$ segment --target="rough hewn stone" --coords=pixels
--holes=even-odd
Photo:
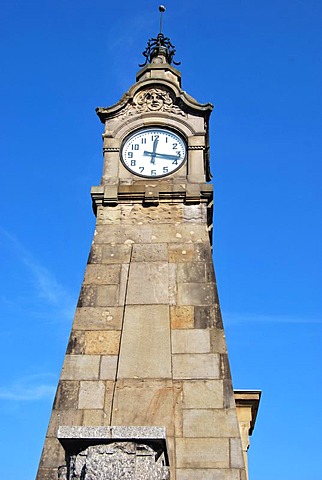
[[[85,353],[88,355],[117,355],[119,351],[120,335],[120,331],[85,331]]]
[[[170,309],[171,329],[188,329],[194,327],[194,306],[171,306]]]
[[[168,252],[166,243],[161,244],[147,244],[133,245],[132,262],[147,262],[164,261],[168,261]]]

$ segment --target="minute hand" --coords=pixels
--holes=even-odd
[[[148,156],[153,156],[165,159],[172,160],[177,160],[181,158],[181,157],[177,155],[173,155],[160,153],[154,152],[156,153],[145,151],[144,151],[143,155]]]

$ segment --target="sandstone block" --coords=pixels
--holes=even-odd
[[[164,426],[167,430],[167,436],[174,436],[174,421],[176,404],[180,397],[182,388],[180,384],[173,385],[172,381],[144,380],[125,380],[118,382],[116,388],[112,424],[115,425],[126,425],[139,426],[143,425],[156,426]]]
[[[245,467],[244,462],[244,458],[242,449],[241,440],[240,438],[231,438],[230,441],[230,449],[231,467],[234,468],[243,468]]]
[[[219,356],[215,354],[175,354],[173,357],[173,377],[176,379],[219,379],[220,372],[219,369]]]
[[[40,467],[57,467],[57,465],[62,465],[65,461],[65,453],[63,448],[59,442],[57,438],[51,437],[47,437],[45,441],[44,447],[40,463]]]
[[[99,245],[100,243],[114,245],[119,244],[130,245],[134,243],[151,243],[151,225],[142,225],[138,229],[137,225],[125,225],[121,228],[117,225],[97,225],[94,242]]]
[[[183,411],[183,437],[219,437],[221,438],[238,436],[239,432],[237,418],[235,410],[229,409],[230,410],[216,409],[191,409]]]
[[[173,222],[170,224],[157,224],[151,225],[151,238],[153,243],[192,243],[205,242],[209,243],[209,238],[207,230],[205,225],[199,224],[191,225],[187,223],[183,224],[178,222],[178,223],[173,224]]]
[[[100,379],[105,380],[114,380],[116,379],[116,375],[117,363],[118,357],[115,355],[111,356],[104,356],[101,358]]]
[[[95,287],[87,285],[85,286],[83,285],[81,289],[78,301],[77,307],[93,307],[96,305],[97,291],[97,287]]]
[[[103,409],[104,405],[105,391],[105,386],[104,382],[100,381],[81,381],[80,384],[79,398],[78,407],[80,409]]]
[[[205,262],[195,262],[191,263],[187,262],[185,263],[178,263],[177,276],[178,283],[190,283],[205,282],[206,278],[205,267]]]
[[[119,360],[119,367],[118,378],[171,378],[170,332],[169,309],[167,305],[146,305],[142,306],[126,306],[123,331]]]
[[[108,285],[104,286],[100,285],[96,287],[97,291],[96,306],[100,307],[113,306],[117,306],[118,304],[118,297],[119,289],[118,285]],[[85,305],[88,306],[93,306],[91,305]]]
[[[195,328],[200,328],[198,329],[207,328],[213,328],[215,325],[215,309],[213,305],[211,306],[198,306],[196,305],[194,309],[194,324]]]
[[[81,331],[77,331],[73,330],[71,333],[68,344],[67,349],[67,353],[70,354],[83,354],[84,352],[84,346],[85,342],[84,333]]]
[[[53,410],[51,417],[47,434],[47,436],[51,436],[56,437],[59,426],[66,426],[64,425],[73,426],[78,426],[82,425],[83,413],[81,410]]]
[[[178,469],[176,473],[176,480],[192,480],[190,479],[197,480],[240,480],[239,470],[227,469]]]
[[[158,243],[154,244],[149,244],[133,245],[132,261],[137,262],[147,262],[164,261],[168,261],[168,252],[166,243]]]
[[[120,336],[120,331],[85,331],[85,353],[88,355],[117,355],[119,350]]]
[[[198,409],[207,408],[223,408],[223,380],[209,380],[205,381],[201,380],[195,381],[183,381],[183,408],[194,408]]]
[[[210,352],[210,332],[207,330],[200,330],[194,329],[192,330],[173,330],[171,334],[172,342],[172,353],[206,353]]]
[[[99,367],[100,359],[99,355],[66,355],[61,375],[61,380],[93,380],[98,379],[99,373]]]
[[[123,307],[83,307],[76,309],[73,328],[76,330],[120,330],[121,326],[123,311]]]
[[[79,381],[63,381],[62,379],[59,383],[54,402],[54,409],[62,410],[77,409],[79,386]]]
[[[194,327],[194,307],[190,306],[171,306],[170,309],[171,329],[186,329]]]
[[[109,425],[109,418],[103,410],[98,409],[96,410],[84,410],[83,413],[83,423],[81,423],[85,426],[102,425]]]
[[[207,221],[207,206],[203,204],[199,204],[195,205],[183,205],[183,212],[184,220],[185,222],[194,223],[206,223]]]
[[[168,263],[164,262],[139,262],[137,263],[132,263],[130,267],[127,301],[128,304],[138,305],[159,304],[169,304],[169,282]]]
[[[120,280],[120,275],[121,265],[115,264],[110,265],[94,264],[88,264],[85,273],[84,284],[109,285],[117,285]]]
[[[214,300],[214,285],[211,283],[185,283],[181,284],[178,284],[178,303],[182,305],[194,305],[198,306],[203,305],[208,306],[213,304]]]
[[[190,263],[194,261],[196,255],[195,252],[195,246],[192,242],[190,243],[181,243],[181,242],[176,244],[174,243],[169,244],[168,248],[169,252],[169,262],[175,263],[184,262],[188,262]]]
[[[214,469],[219,468],[229,468],[229,439],[207,438],[176,438],[176,448],[177,468],[210,468]]]

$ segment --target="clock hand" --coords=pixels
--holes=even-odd
[[[177,155],[172,155],[160,153],[155,152],[154,154],[151,152],[145,151],[144,150],[143,155],[148,156],[152,156],[161,158],[171,160],[176,160],[181,159],[181,157]]]
[[[151,163],[155,164],[156,151],[159,139],[157,135],[153,143],[153,151],[151,157]]]

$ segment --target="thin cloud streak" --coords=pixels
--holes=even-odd
[[[21,402],[28,401],[39,401],[53,398],[55,391],[55,386],[49,380],[57,377],[50,374],[46,375],[42,374],[41,375],[37,375],[25,377],[19,380],[7,387],[0,387],[0,399],[5,400]]]
[[[32,279],[32,284],[35,290],[36,295],[49,305],[58,308],[59,312],[59,315],[65,318],[70,317],[75,307],[75,302],[63,286],[59,284],[59,283],[51,272],[37,262],[29,251],[11,234],[2,228],[1,227],[0,231],[5,238],[9,241],[11,246],[22,263],[27,269]]]

